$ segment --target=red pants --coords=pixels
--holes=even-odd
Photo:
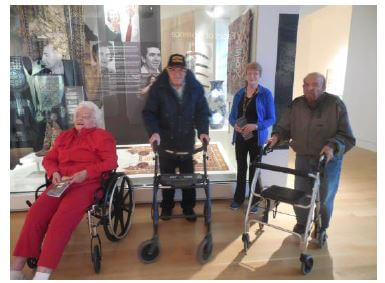
[[[15,256],[39,258],[38,265],[39,266],[55,269],[59,262],[65,248],[73,232],[82,219],[85,212],[94,203],[94,193],[100,186],[100,182],[96,183],[78,184],[71,185],[63,195],[59,198],[48,196],[46,194],[47,190],[40,196],[30,209],[27,216],[13,254]]]

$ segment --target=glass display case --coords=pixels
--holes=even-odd
[[[235,161],[234,150],[231,144],[232,132],[227,122],[232,93],[228,93],[227,66],[227,49],[230,44],[229,24],[241,15],[244,9],[237,6],[226,6],[224,15],[219,18],[213,17],[208,6],[185,6],[101,5],[69,6],[65,5],[45,6],[28,5],[24,6],[10,6],[11,23],[10,92],[10,161],[11,194],[33,192],[44,180],[44,169],[41,163],[44,156],[51,147],[56,136],[73,125],[72,115],[77,104],[84,100],[92,101],[103,111],[105,128],[113,134],[118,144],[119,170],[126,172],[138,186],[152,183],[151,152],[147,144],[148,138],[143,122],[141,112],[147,97],[145,89],[167,64],[168,57],[175,52],[185,55],[187,64],[204,87],[207,98],[211,101],[213,97],[210,82],[221,81],[220,109],[212,109],[221,118],[212,123],[210,135],[213,142],[210,153],[209,174],[214,181],[230,182],[235,180]],[[212,102],[212,107],[219,103]]]

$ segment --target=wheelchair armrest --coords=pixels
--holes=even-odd
[[[45,173],[45,184],[40,185],[35,191],[35,201],[36,201],[40,193],[42,192],[52,184],[52,181],[46,177],[48,176]]]
[[[35,191],[34,197],[35,195],[35,202],[38,198],[40,193],[46,189],[52,182],[47,178],[47,175],[45,175],[45,182],[46,180],[45,184],[40,185]],[[28,200],[27,199],[26,204],[29,206],[27,207],[31,207],[32,205],[32,203]]]

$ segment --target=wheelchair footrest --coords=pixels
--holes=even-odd
[[[274,185],[272,185],[261,192],[261,196],[267,199],[277,200],[278,201],[291,204],[296,204],[299,200],[305,196],[305,192],[288,188],[286,187],[282,187]]]
[[[192,187],[198,184],[202,184],[204,181],[204,176],[201,174],[161,174],[159,179],[159,183],[164,186],[169,186],[179,188],[187,188]]]

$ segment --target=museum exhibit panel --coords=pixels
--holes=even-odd
[[[203,86],[212,115],[210,119],[210,131],[211,143],[208,153],[209,157],[208,168],[210,179],[215,183],[228,184],[227,189],[214,193],[213,198],[231,198],[236,172],[234,148],[231,144],[233,129],[227,122],[233,96],[239,88],[244,86],[245,66],[251,60],[252,30],[256,24],[254,12],[246,6],[225,6],[219,10],[213,6],[101,5],[69,6],[65,5],[45,6],[10,6],[11,25],[10,88],[10,155],[11,203],[19,203],[12,208],[23,207],[25,199],[44,181],[44,171],[41,161],[61,131],[73,126],[72,115],[77,104],[85,100],[92,101],[103,111],[105,129],[113,134],[117,142],[119,170],[129,175],[138,190],[151,187],[153,173],[153,154],[149,144],[141,113],[147,97],[146,90],[167,64],[168,57],[175,52],[185,55],[187,65]],[[293,77],[295,50],[295,44],[285,43],[295,37],[298,14],[282,20],[291,23],[289,36],[282,32],[282,43],[278,44],[280,56],[285,59],[277,71],[285,79]],[[199,171],[202,167],[197,156],[194,167]],[[150,195],[146,194],[138,200],[150,201]],[[282,87],[291,87],[287,84]]]

